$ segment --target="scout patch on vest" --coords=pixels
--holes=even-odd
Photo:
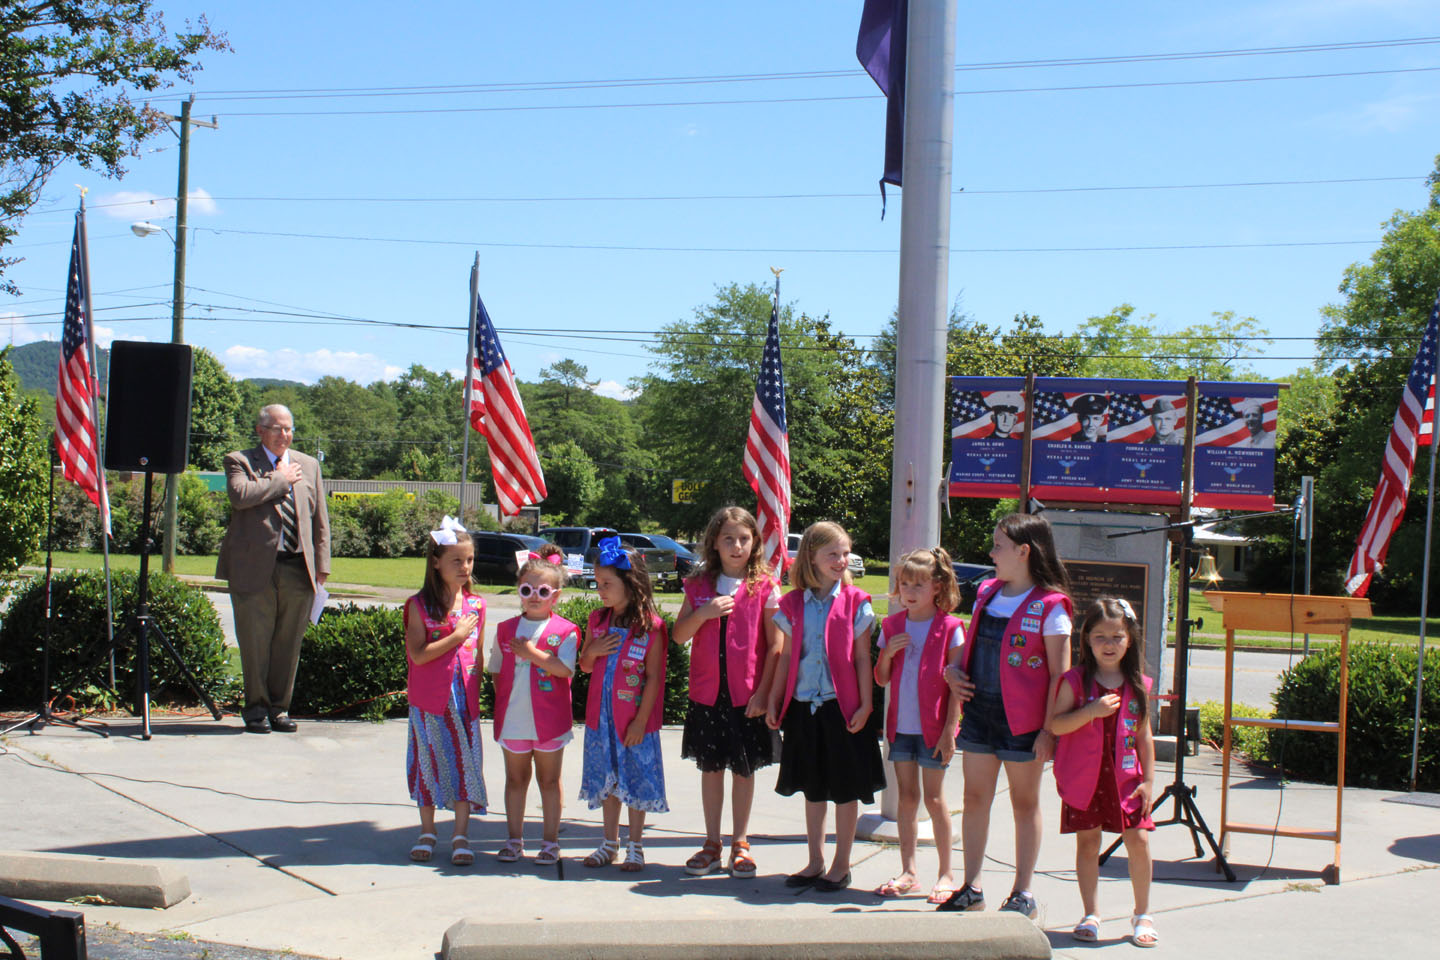
[[[1134,729],[1137,721],[1132,717],[1127,717],[1123,718],[1124,729],[1130,730]]]
[[[1124,771],[1134,770],[1137,765],[1137,759],[1133,754],[1123,757],[1121,766]]]
[[[1127,706],[1127,711],[1132,714],[1138,714],[1140,711],[1140,705],[1137,700],[1131,699]]]
[[[1124,739],[1124,747],[1127,749],[1135,749],[1136,745],[1136,737],[1133,735],[1127,735]]]
[[[430,632],[430,641],[436,641],[440,640],[443,634],[441,630],[437,629]]]
[[[636,695],[634,691],[618,690],[615,695],[621,700],[626,702],[635,703]]]
[[[1013,667],[1018,667],[1022,665],[1023,659],[1021,654],[1017,652],[1011,652],[1007,658],[1007,663]]]
[[[640,685],[641,679],[637,674],[627,674],[625,677],[625,682],[628,686],[635,687]]]
[[[545,641],[547,645],[553,648],[557,648],[562,644],[562,639],[559,634],[550,634]]]
[[[632,642],[626,650],[625,657],[638,662],[642,662],[645,658],[646,652],[645,645]]]
[[[554,690],[554,681],[548,678],[538,679],[537,686],[540,692],[550,692]]]
[[[1010,641],[1012,647],[1024,647],[1026,644],[1026,637],[1022,634],[1013,634]]]
[[[1043,613],[1044,607],[1044,603],[1040,599],[1032,602],[1028,605],[1027,612],[1033,614],[1039,614]]]
[[[1043,659],[1037,655],[1032,655],[1026,662],[1027,666],[1032,669],[1039,669],[1043,664]]]
[[[1037,617],[1022,617],[1021,622],[1021,628],[1028,631],[1039,632],[1041,628],[1041,620]]]

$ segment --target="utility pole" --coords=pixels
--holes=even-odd
[[[191,111],[195,98],[193,94],[182,103],[180,116],[169,116],[170,120],[179,122],[179,168],[176,201],[176,220],[172,314],[172,343],[184,343],[185,249],[187,225],[189,132],[192,125],[218,129],[218,123],[214,117],[209,121],[191,120]],[[167,474],[164,496],[162,570],[173,575],[175,568],[175,561],[179,474]]]

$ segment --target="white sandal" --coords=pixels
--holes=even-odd
[[[612,864],[618,855],[619,841],[615,840],[603,839],[599,846],[583,860],[583,865],[589,868],[600,868]]]
[[[421,833],[415,843],[410,849],[409,854],[410,860],[416,862],[427,862],[431,860],[434,847],[438,840],[436,833]]]
[[[534,863],[538,865],[556,865],[561,858],[560,846],[557,841],[541,841],[539,851],[534,858]]]
[[[1159,944],[1159,936],[1154,926],[1153,917],[1149,914],[1140,914],[1131,916],[1132,933],[1130,939],[1134,946],[1144,948],[1153,948]],[[1141,940],[1140,936],[1148,936],[1149,940]]]
[[[524,854],[524,846],[522,838],[510,837],[497,853],[497,861],[504,863],[513,863],[523,858]]]
[[[452,865],[462,867],[472,866],[476,858],[469,846],[468,835],[457,834],[451,837],[450,841],[451,849],[450,861]]]
[[[1072,931],[1072,938],[1077,941],[1084,942],[1098,942],[1101,919],[1097,914],[1086,914]]]
[[[626,858],[619,868],[625,872],[637,872],[643,869],[645,862],[643,843],[636,841],[627,841]]]

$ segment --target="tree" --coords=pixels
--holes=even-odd
[[[547,512],[563,516],[571,523],[584,523],[589,520],[592,507],[599,499],[604,488],[594,464],[583,450],[572,441],[567,441],[555,447],[541,462],[546,477],[547,495],[544,505]]]
[[[0,525],[0,594],[4,593],[4,584],[38,548],[46,517],[46,487],[48,463],[48,425],[33,399],[21,399],[19,382],[9,362],[9,348],[0,349],[0,503],[5,504],[5,522]]]
[[[539,371],[543,383],[557,386],[563,399],[563,405],[568,409],[576,391],[591,392],[600,380],[588,380],[588,367],[567,358]]]
[[[193,354],[192,396],[189,457],[190,464],[198,470],[222,470],[224,455],[242,445],[248,446],[249,435],[237,435],[236,422],[244,415],[241,392],[226,370],[208,349],[198,347]]]
[[[109,177],[123,177],[125,158],[137,155],[139,145],[163,127],[165,116],[149,105],[131,102],[130,92],[150,93],[168,86],[175,79],[189,81],[200,67],[197,55],[206,50],[221,51],[230,49],[223,35],[211,31],[204,17],[171,38],[151,0],[13,0],[0,6],[0,90],[4,91],[4,109],[0,111],[0,248],[11,241],[25,212],[37,201],[50,174],[67,159]],[[0,288],[16,293],[14,286],[0,278]],[[14,259],[0,258],[0,274]]]
[[[1081,324],[1076,335],[1083,341],[1085,358],[1081,376],[1176,380],[1196,376],[1199,380],[1228,381],[1253,377],[1245,359],[1261,356],[1271,341],[1264,339],[1268,332],[1252,317],[1237,317],[1234,311],[1212,312],[1213,322],[1191,325],[1169,334],[1156,329],[1155,314],[1135,319],[1133,305],[1123,303],[1106,315],[1091,317]]]

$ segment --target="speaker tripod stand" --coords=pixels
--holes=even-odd
[[[140,566],[135,614],[130,621],[136,640],[136,665],[137,689],[135,709],[141,720],[141,735],[144,740],[151,740],[150,693],[150,634],[154,634],[184,676],[190,688],[205,704],[216,721],[221,719],[221,712],[200,684],[182,657],[150,615],[148,604],[148,585],[149,557],[152,546],[150,526],[153,472],[146,468],[143,497]]]

